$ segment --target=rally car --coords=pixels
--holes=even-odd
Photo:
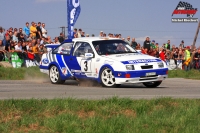
[[[41,72],[49,74],[50,81],[54,84],[59,84],[63,83],[68,79],[76,79],[80,81],[84,79],[93,80],[97,81],[105,87],[116,87],[122,84],[143,83],[147,87],[155,87],[159,86],[166,77],[167,79],[168,69],[165,63],[161,60],[157,58],[140,53],[131,47],[124,41],[120,39],[112,38],[88,37],[82,38],[76,38],[72,40],[65,40],[62,44],[58,46],[52,45],[47,45],[52,49],[47,53],[43,55],[40,64],[40,70]]]

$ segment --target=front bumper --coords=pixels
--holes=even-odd
[[[162,68],[164,69],[159,69],[143,70],[142,71],[140,70],[129,71],[123,72],[116,71],[114,72],[115,80],[116,84],[120,84],[133,83],[141,83],[146,82],[161,81],[167,78],[168,76],[168,68]],[[154,75],[151,75],[147,76],[147,73],[154,73]],[[128,77],[126,76],[128,73]]]
[[[165,75],[159,75],[155,76],[147,77],[142,77],[128,78],[115,78],[116,85],[117,84],[123,84],[138,83],[148,82],[163,81],[164,80],[169,76]]]

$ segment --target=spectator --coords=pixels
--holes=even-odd
[[[106,37],[106,33],[105,34],[104,32],[103,37]]]
[[[27,52],[27,50],[26,43],[24,42],[22,42],[22,50],[23,52]]]
[[[190,53],[189,49],[190,51],[190,46],[187,46],[186,48],[184,58],[185,56],[184,61],[185,59],[184,66],[184,70],[186,71],[190,70],[190,64],[189,66],[190,60]]]
[[[177,47],[176,50],[175,48],[172,52],[172,59],[174,59],[174,63],[175,63],[177,69],[177,64],[179,51]]]
[[[29,23],[27,22],[26,21],[26,25],[23,29],[24,32],[26,36],[26,38],[28,38],[30,33]]]
[[[146,54],[148,54],[148,49],[146,48],[142,48],[141,53]]]
[[[8,49],[10,45],[10,40],[11,42],[10,37],[11,36],[6,36],[4,43],[5,43],[4,46],[5,46],[5,50],[8,51],[10,50]]]
[[[145,49],[146,47],[149,53],[150,47],[150,38],[148,37],[146,37],[146,39],[143,44],[143,48]]]
[[[4,39],[5,33],[4,35],[3,29],[4,28],[0,27],[0,40],[4,40]]]
[[[45,37],[42,36],[42,38],[40,42],[40,44],[44,44],[45,40]]]
[[[89,37],[89,34],[86,34],[86,37]]]
[[[54,42],[54,44],[60,44],[59,39],[58,41],[58,37],[55,37]]]
[[[138,43],[136,47],[136,50],[140,50],[141,48],[140,43]]]
[[[167,40],[169,41],[165,44],[165,48],[169,50],[170,50],[170,40]]]
[[[12,41],[11,40],[10,46],[8,48],[8,52],[12,53],[13,52],[15,51],[15,43]]]
[[[41,44],[37,43],[33,46],[32,50],[33,48],[33,52],[35,56],[35,60],[38,62],[40,62],[39,49],[39,45]]]
[[[27,52],[30,48],[31,46],[32,48],[32,41],[29,41],[27,47],[26,45],[27,48]]]
[[[99,37],[103,37],[103,31],[100,31]]]
[[[126,42],[130,45],[131,45],[130,36],[128,36]]]
[[[25,42],[24,34],[22,32],[22,28],[19,28],[19,31],[17,35],[19,41],[23,42],[24,40]]]
[[[33,40],[32,35],[31,33],[27,39],[27,41],[32,41]]]
[[[81,38],[82,30],[83,29],[79,29],[77,35],[78,38]]]
[[[184,46],[184,40],[182,40],[180,45],[178,46],[181,47],[183,50]]]
[[[65,40],[63,36],[63,33],[60,33],[60,36],[58,38],[59,42],[61,43]]]
[[[33,39],[37,38],[36,37],[37,30],[34,22],[30,23],[33,25],[30,27],[30,34],[31,34]]]
[[[162,50],[159,55],[161,56],[159,56],[161,60],[165,61],[166,63],[166,51],[167,50],[163,49]]]
[[[47,51],[42,43],[40,46],[39,44],[39,56],[41,60],[43,54],[47,52]]]
[[[20,41],[18,41],[18,43],[15,47],[15,52],[22,52],[22,42]]]
[[[93,35],[92,33],[92,37],[95,37],[94,33]]]
[[[81,33],[81,37],[85,37],[85,32],[83,30]]]
[[[115,38],[118,38],[119,35],[117,34],[115,34]]]
[[[17,42],[19,41],[17,35],[19,34],[15,31],[12,37],[12,41]]]
[[[159,43],[156,43],[156,47],[159,51]]]
[[[49,36],[48,35],[47,40],[48,44],[51,44],[52,40],[51,42],[51,37]]]
[[[36,27],[37,31],[36,36],[37,39],[41,39],[42,37],[41,22],[38,22],[38,26]]]
[[[199,71],[200,69],[200,47],[197,52],[196,52],[194,56],[195,67],[196,69],[198,64],[198,67]]]
[[[123,41],[125,41],[125,38],[122,38]]]
[[[10,36],[10,40],[14,39],[12,37],[14,33],[10,31],[9,32],[8,36]]]
[[[150,45],[150,49],[156,49],[155,40],[152,40],[152,41]]]
[[[42,37],[43,35],[46,39],[47,37],[47,30],[45,28],[45,23],[42,23],[42,30],[41,28],[42,32]]]
[[[120,33],[118,37],[118,38],[122,39],[120,38],[122,37]]]
[[[74,28],[74,33],[73,31],[74,38],[77,38],[78,37],[77,33],[78,35],[77,28]]]
[[[137,45],[137,41],[136,43],[135,38],[132,38],[132,40],[130,44],[132,44],[130,46],[135,49],[136,49]]]
[[[11,26],[9,29],[9,32],[13,32],[13,28]]]
[[[3,43],[1,39],[0,42],[0,61],[3,61],[4,59],[4,54],[6,51],[5,50],[5,46],[3,46]]]
[[[0,40],[0,52],[4,52],[5,50],[5,46],[3,46],[3,42],[4,41]]]

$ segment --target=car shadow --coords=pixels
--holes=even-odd
[[[97,82],[88,80],[79,82],[80,81],[72,80],[66,80],[64,84],[62,85],[71,85],[79,87],[102,87],[102,85]],[[145,87],[142,83],[139,83],[135,84],[127,84],[119,86],[118,88],[123,89],[156,89],[169,88],[167,87],[159,87],[159,86],[155,88],[149,88]],[[110,88],[108,87],[103,87],[106,88]]]

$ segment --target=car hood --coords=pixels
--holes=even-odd
[[[132,53],[128,54],[120,54],[110,55],[104,56],[105,58],[117,61],[124,62],[128,61],[131,62],[131,61],[139,63],[154,62],[160,62],[161,60],[155,57],[139,53]]]

